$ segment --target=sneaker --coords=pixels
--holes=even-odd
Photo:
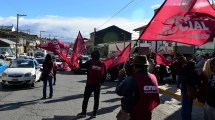
[[[41,100],[46,99],[46,97],[42,97]]]
[[[52,97],[53,96],[49,96],[48,99],[51,99]]]
[[[82,112],[76,115],[79,117],[86,117],[86,113]]]
[[[97,114],[95,113],[94,112],[92,118],[96,118]]]

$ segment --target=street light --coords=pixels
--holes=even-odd
[[[17,46],[19,35],[19,27],[18,29],[19,25],[19,17],[26,16],[28,15],[21,14],[17,14],[17,34],[18,38],[16,40],[16,59],[17,57],[17,53],[18,51]]]

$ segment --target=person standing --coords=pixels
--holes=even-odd
[[[55,57],[53,57],[53,73],[54,81],[53,85],[57,84],[56,83],[56,75],[58,67],[56,61]]]
[[[180,88],[181,82],[181,77],[182,71],[187,61],[186,57],[182,56],[184,55],[179,55],[175,64],[176,64],[175,68],[176,66],[175,71],[176,69],[175,73],[176,71],[176,80],[177,88],[181,89]]]
[[[89,99],[93,91],[94,95],[94,100],[93,117],[95,118],[97,114],[98,106],[99,108],[99,103],[100,91],[101,85],[104,81],[106,77],[106,67],[104,63],[100,61],[100,55],[99,51],[96,50],[91,53],[92,60],[87,61],[85,64],[87,68],[87,82],[85,87],[83,103],[82,104],[82,112],[77,115],[77,116],[82,117],[86,117],[87,107]]]
[[[197,90],[198,90],[200,85],[200,81],[199,77],[197,73],[197,71],[195,71],[195,62],[193,61],[188,61],[186,65],[184,67],[182,71],[181,78],[181,89],[182,101],[182,105],[181,114],[182,120],[191,120],[192,118],[192,112],[193,100],[196,98],[197,94]]]
[[[118,86],[117,84],[116,91],[116,92],[119,96],[123,96],[122,100],[121,101],[121,108],[124,112],[125,111],[129,113],[132,120],[151,120],[152,116],[152,110],[157,107],[160,103],[160,100],[158,87],[158,83],[157,79],[154,74],[149,73],[147,68],[149,64],[146,56],[142,55],[138,55],[137,57],[136,55],[133,61],[133,75],[128,77],[123,80],[118,79],[121,81]],[[121,77],[120,76],[124,76],[122,70],[119,72],[119,78]]]
[[[53,79],[53,62],[52,58],[50,54],[47,54],[45,58],[45,62],[43,64],[42,74],[40,75],[42,75],[43,87],[43,95],[42,99],[46,99],[46,92],[47,86],[47,82],[49,83],[50,93],[48,98],[52,98],[53,94],[52,77]]]
[[[210,64],[210,68],[213,73],[214,74],[210,77],[209,78],[207,88],[206,96],[206,100],[204,108],[204,120],[215,120],[215,58],[213,58]]]

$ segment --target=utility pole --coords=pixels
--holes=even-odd
[[[18,52],[18,48],[17,45],[18,47],[19,34],[19,17],[23,16],[27,16],[28,15],[18,14],[17,15],[17,33],[16,46],[16,59],[18,56],[17,57]]]
[[[91,51],[94,51],[94,47],[96,38],[96,28],[94,28],[94,39],[93,46],[93,50]]]
[[[122,33],[123,37],[124,45],[124,50],[125,48],[125,33]]]

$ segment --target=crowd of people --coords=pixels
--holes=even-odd
[[[118,120],[152,120],[152,113],[153,109],[157,107],[160,103],[158,84],[164,82],[163,78],[165,77],[166,66],[160,64],[159,70],[154,69],[156,65],[153,59],[149,59],[146,55],[136,55],[129,63],[128,67],[119,71],[118,82],[117,86],[115,91],[117,95],[122,96],[121,101],[121,109],[116,116]],[[194,57],[186,57],[183,55],[178,55],[170,67],[172,76],[172,80],[176,85],[177,88],[181,89],[182,103],[181,116],[182,120],[192,120],[192,114],[193,100],[196,99],[200,102],[205,104],[204,109],[204,120],[215,120],[215,53],[213,56],[198,55]],[[82,106],[82,111],[76,116],[82,117],[86,117],[87,108],[89,99],[92,93],[94,93],[94,102],[93,113],[92,117],[96,117],[99,106],[100,89],[106,77],[106,68],[104,63],[100,59],[100,55],[99,51],[93,51],[91,54],[92,59],[86,62],[87,70],[87,81],[84,93],[83,103]],[[54,86],[56,83],[56,64],[52,57],[48,54],[43,65],[43,70],[42,74],[43,78],[43,98],[41,99],[46,99],[46,91],[47,83],[49,83],[50,93],[48,98],[52,98],[53,94],[52,79],[54,76]]]
[[[164,77],[167,73],[167,67],[169,67],[171,71],[172,79],[172,83],[175,83],[177,88],[181,90],[182,103],[181,116],[182,120],[191,120],[192,118],[192,114],[193,100],[197,99],[200,102],[205,104],[204,109],[204,119],[207,120],[215,120],[215,83],[215,77],[213,78],[215,71],[214,65],[215,63],[215,53],[212,54],[198,55],[197,55],[193,57],[180,54],[175,57],[173,62],[170,66],[160,65],[159,70],[154,67],[155,69],[150,73],[154,73],[157,77],[160,84],[165,84],[164,80],[163,79]],[[151,66],[155,66],[156,64],[152,62],[151,61]]]

